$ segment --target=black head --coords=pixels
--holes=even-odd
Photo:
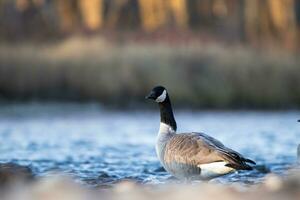
[[[149,94],[144,98],[149,99],[150,99],[154,100],[159,103],[160,103],[164,102],[167,98],[168,94],[167,96],[167,90],[162,86],[157,86],[153,88]]]
[[[300,120],[297,121],[300,122]]]

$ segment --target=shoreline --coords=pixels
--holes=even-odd
[[[157,199],[161,200],[170,199],[191,199],[191,200],[200,198],[206,200],[219,198],[226,199],[252,199],[256,198],[263,199],[299,199],[300,191],[299,192],[300,180],[299,169],[294,169],[289,171],[289,175],[283,178],[272,174],[267,175],[263,183],[247,188],[241,187],[237,184],[228,186],[226,185],[204,182],[192,184],[178,184],[152,185],[142,185],[134,183],[130,181],[123,181],[108,188],[98,188],[90,189],[73,181],[72,179],[64,176],[58,176],[38,179],[30,183],[22,182],[15,182],[6,190],[1,192],[0,196],[5,197],[6,200],[49,199],[49,200],[60,199],[68,200],[99,199],[99,197],[104,200],[124,200],[128,199],[135,200],[146,200]]]

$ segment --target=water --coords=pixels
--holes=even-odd
[[[62,172],[74,177],[79,182],[92,186],[110,185],[122,180],[130,180],[147,184],[158,184],[172,181],[171,176],[160,168],[160,164],[155,154],[154,146],[159,124],[159,117],[158,110],[148,111],[108,111],[94,104],[23,104],[19,105],[12,105],[0,106],[0,162],[12,162],[31,167],[37,176],[50,176],[54,172]],[[213,180],[215,182],[227,184],[239,183],[246,186],[261,182],[267,173],[271,172],[281,175],[285,175],[287,169],[293,166],[296,161],[296,149],[299,142],[300,124],[296,122],[300,116],[300,112],[261,112],[237,111],[233,112],[223,111],[218,112],[182,111],[174,110],[178,125],[178,131],[201,131],[219,139],[228,146],[240,152],[245,156],[256,161],[260,169],[235,173]]]

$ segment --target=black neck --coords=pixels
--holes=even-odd
[[[175,119],[173,113],[171,102],[167,93],[166,99],[163,102],[159,103],[160,112],[161,122],[171,126],[174,131],[178,130],[177,129],[177,127]]]

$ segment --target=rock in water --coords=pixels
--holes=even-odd
[[[29,181],[33,179],[34,177],[32,171],[29,167],[16,164],[12,163],[1,163],[0,166],[0,186],[8,185],[17,181]]]

